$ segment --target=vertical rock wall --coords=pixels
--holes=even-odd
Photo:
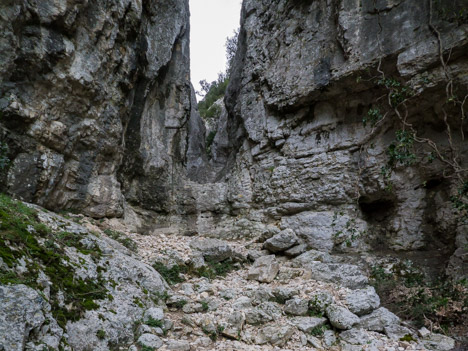
[[[126,0],[120,1],[89,1],[85,0],[59,1],[21,1],[7,0],[0,3],[0,98],[2,137],[9,147],[8,156],[12,161],[8,171],[3,173],[3,186],[11,193],[27,201],[35,202],[51,209],[76,209],[95,217],[122,216],[125,197],[131,203],[145,208],[166,212],[175,209],[175,189],[185,175],[187,167],[196,173],[201,161],[200,151],[204,150],[204,129],[189,135],[188,131],[197,124],[198,115],[193,112],[193,100],[189,68],[189,17],[188,0],[157,1]],[[191,154],[190,159],[186,156],[189,149]]]
[[[236,160],[230,163],[228,199],[234,211],[240,209],[254,217],[253,221],[292,229],[312,248],[329,251],[350,252],[363,250],[430,251],[430,257],[447,257],[467,243],[467,228],[454,214],[450,197],[459,185],[452,169],[445,163],[428,157],[434,150],[424,142],[415,142],[411,149],[418,161],[408,166],[397,163],[391,172],[385,171],[389,164],[389,146],[396,143],[397,132],[413,126],[418,132],[418,138],[434,141],[440,149],[466,169],[468,145],[463,136],[468,130],[460,105],[467,93],[467,72],[468,26],[463,11],[465,0],[446,3],[408,0],[280,1],[245,0],[243,6],[239,44],[234,71],[225,101],[228,111],[223,132],[219,131],[212,150],[214,155],[226,155],[226,144]],[[372,109],[382,111],[375,126],[362,123]],[[466,252],[456,259],[462,265],[460,276],[466,273]],[[455,104],[445,90],[448,83],[460,103]],[[450,149],[447,126],[451,129],[452,144],[456,150],[454,155]],[[243,133],[244,138],[234,137]]]

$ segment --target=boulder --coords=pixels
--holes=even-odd
[[[164,318],[164,312],[162,308],[158,307],[152,307],[147,310],[144,315],[144,320],[146,321],[150,319],[162,321]]]
[[[191,348],[189,343],[188,341],[180,340],[168,340],[166,346],[166,348],[169,350],[180,351],[190,351]]]
[[[245,313],[246,323],[253,325],[258,325],[266,323],[272,321],[274,318],[268,313],[260,308],[256,307],[258,308],[253,308],[246,311]]]
[[[311,278],[317,280],[341,285],[353,289],[364,288],[368,283],[368,279],[359,268],[358,266],[349,264],[335,263],[325,263],[313,261],[307,264],[306,266],[311,272]]]
[[[360,328],[368,330],[373,331],[383,332],[385,327],[395,324],[400,324],[400,318],[394,314],[384,307],[381,307],[376,310],[370,314],[362,316],[360,319],[359,326]]]
[[[286,301],[285,305],[284,310],[287,314],[298,316],[304,316],[307,314],[308,310],[308,304],[309,306],[308,300],[303,299],[298,297]]]
[[[284,256],[285,255],[289,257],[296,257],[306,252],[308,248],[307,244],[301,244],[292,247],[284,252]]]
[[[269,343],[275,346],[280,346],[278,347],[284,346],[294,333],[294,328],[290,326],[286,325],[281,326],[277,325],[267,326],[261,329],[258,334],[255,340],[255,344],[262,344]]]
[[[274,255],[268,255],[270,256],[265,256],[258,258],[248,272],[247,279],[252,280],[256,280],[263,283],[268,283],[272,282],[278,273],[280,266],[276,261]]]
[[[345,298],[348,307],[350,311],[359,316],[370,313],[371,312],[380,306],[380,299],[375,290],[373,286],[368,286],[367,288],[355,290],[347,294]]]
[[[365,330],[361,329],[354,328],[340,333],[340,337],[341,341],[352,345],[365,345],[371,342],[373,338],[372,336],[368,334]]]
[[[407,336],[411,336],[412,338],[416,339],[414,333],[408,328],[400,325],[394,324],[384,327],[384,331],[385,333],[390,339],[398,341],[403,338]]]
[[[139,345],[154,349],[159,349],[163,344],[162,340],[157,336],[153,334],[152,334],[147,333],[140,336],[137,341]]]
[[[447,336],[441,334],[431,333],[430,335],[423,339],[423,344],[428,350],[437,351],[448,351],[454,349],[455,345],[455,340]]]
[[[315,328],[326,324],[327,320],[326,318],[322,317],[296,317],[291,320],[291,321],[298,329],[306,333],[309,333]]]
[[[310,250],[303,253],[296,257],[291,261],[291,265],[294,267],[299,268],[309,268],[308,265],[316,261],[329,263],[332,262],[332,257],[327,253],[315,250]]]
[[[291,229],[285,229],[264,242],[263,248],[273,253],[282,252],[290,248],[296,244],[298,240],[293,230]]]
[[[238,339],[239,337],[245,322],[245,317],[243,313],[238,311],[234,312],[228,316],[227,321],[228,322],[223,325],[224,328],[222,332],[221,332],[223,336],[233,339]]]
[[[218,239],[206,238],[198,238],[190,241],[190,246],[192,249],[200,252],[206,260],[216,262],[220,262],[234,256],[233,248],[226,242]]]
[[[359,317],[354,314],[344,307],[334,304],[327,307],[326,310],[327,317],[329,318],[331,324],[336,328],[346,330],[351,328],[359,323]]]

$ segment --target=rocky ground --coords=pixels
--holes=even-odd
[[[226,241],[198,236],[179,236],[166,229],[156,230],[147,235],[133,233],[117,220],[96,220],[70,214],[61,216],[32,205],[26,205],[2,195],[0,199],[0,250],[0,336],[0,350],[49,350],[127,350],[132,351],[173,350],[451,350],[456,346],[454,339],[423,328],[419,330],[382,306],[374,287],[370,286],[365,266],[358,263],[362,258],[341,257],[314,250],[307,250],[289,228],[251,241]]]
[[[126,233],[138,246],[138,252],[143,261],[151,265],[157,262],[168,270],[164,276],[174,279],[173,284],[165,297],[165,303],[147,312],[147,319],[139,330],[138,345],[161,350],[420,350],[450,350],[454,348],[454,340],[441,334],[432,333],[425,328],[417,330],[385,308],[380,306],[380,298],[369,284],[365,271],[361,266],[342,263],[343,258],[312,250],[307,251],[300,245],[296,245],[295,234],[287,230],[279,233],[264,242],[223,241],[211,238],[180,236],[161,230],[148,235]],[[125,227],[119,226],[114,220],[100,225],[109,225],[124,231]]]

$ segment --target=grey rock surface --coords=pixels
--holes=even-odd
[[[276,253],[280,252],[285,251],[293,246],[297,243],[297,237],[292,229],[286,229],[275,235],[269,239],[265,241],[263,247],[272,253]]]
[[[169,350],[180,351],[190,351],[191,349],[190,345],[187,341],[179,340],[168,340],[166,346],[166,348]]]
[[[308,307],[309,303],[308,300],[297,297],[286,301],[284,309],[285,313],[292,315],[299,316],[304,316],[306,315],[308,311]]]
[[[294,332],[294,328],[290,326],[278,326],[274,325],[272,326],[268,326],[260,329],[259,333],[255,342],[257,344],[263,344],[267,343],[271,344],[275,346],[283,346],[292,336]]]
[[[374,331],[384,331],[384,328],[392,325],[400,323],[400,318],[390,311],[384,307],[381,307],[374,311],[370,314],[362,316],[359,323],[359,327],[363,329]]]
[[[376,292],[374,287],[370,286],[368,288],[355,290],[351,292],[346,296],[346,300],[349,310],[355,314],[359,316],[369,313],[376,309],[380,306],[380,299]]]
[[[245,311],[246,324],[247,323],[253,325],[260,325],[273,320],[273,317],[268,313],[262,309],[260,308],[255,308]]]
[[[272,282],[278,273],[280,267],[276,260],[274,255],[267,256],[263,256],[257,259],[256,260],[250,269],[248,273],[247,279],[254,280],[267,283]]]
[[[350,329],[359,323],[359,317],[349,311],[349,310],[342,306],[336,305],[329,305],[326,310],[326,314],[331,324],[335,327],[339,329],[346,330]]]
[[[415,333],[405,326],[394,324],[384,327],[384,331],[387,336],[391,339],[395,340],[399,340],[405,337],[410,336],[414,339],[416,340],[416,338]]]
[[[171,189],[183,190],[169,185],[181,184],[183,179],[202,177],[205,159],[205,131],[201,119],[193,106],[196,102],[189,80],[189,13],[188,0],[173,0],[145,5],[139,0],[127,0],[107,3],[71,0],[26,3],[6,2],[1,3],[0,33],[1,52],[9,52],[0,59],[0,107],[4,116],[1,129],[8,130],[7,142],[10,146],[12,163],[7,176],[6,189],[26,201],[37,203],[50,209],[75,209],[97,218],[123,216],[125,199],[146,209],[167,212],[177,206],[186,207],[187,193],[177,196]]]
[[[153,334],[142,334],[138,339],[138,343],[143,346],[154,349],[159,349],[163,344],[162,340],[157,336]]]
[[[440,351],[448,351],[454,349],[455,345],[455,340],[447,336],[440,334],[435,333],[431,333],[429,336],[423,339],[423,343],[425,347],[429,350]]]
[[[306,333],[310,333],[310,331],[317,327],[324,325],[327,321],[327,319],[323,317],[294,317],[296,318],[292,319],[292,323],[300,330]]]
[[[36,291],[31,288],[24,285],[4,286],[0,286],[0,335],[2,335],[0,342],[0,347],[5,350],[22,351],[28,339],[29,334],[35,331],[38,331],[45,321],[47,313],[50,311],[50,306],[46,300]]]
[[[158,307],[152,307],[145,311],[144,316],[145,320],[149,320],[150,318],[157,321],[162,321],[164,318],[164,312],[162,308]]]
[[[156,307],[151,295],[163,294],[168,286],[156,271],[133,255],[119,243],[102,235],[94,234],[84,227],[58,215],[31,205],[38,213],[37,218],[41,223],[51,229],[50,240],[38,245],[53,245],[62,252],[63,262],[68,262],[70,269],[68,273],[74,280],[89,287],[90,281],[97,285],[91,291],[106,292],[90,300],[93,304],[88,310],[76,311],[73,319],[63,316],[72,306],[63,304],[67,295],[81,293],[64,289],[60,282],[54,281],[46,274],[53,274],[54,270],[50,271],[43,266],[43,271],[37,279],[45,289],[39,293],[36,286],[30,287],[23,285],[0,286],[0,299],[2,307],[0,313],[0,333],[5,336],[0,342],[5,349],[22,350],[26,344],[33,350],[42,350],[41,345],[56,349],[64,347],[65,343],[75,350],[107,350],[110,344],[121,344],[134,342],[135,325],[144,319],[145,311],[157,317],[163,315],[161,309]],[[66,229],[70,242],[67,247],[59,238],[63,234]],[[41,261],[36,257],[32,257],[36,267],[41,267]],[[56,262],[48,268],[65,269]],[[57,283],[57,290],[53,291],[50,286]],[[44,298],[49,299],[50,305]],[[74,242],[78,237],[80,241]]]
[[[344,342],[353,345],[365,345],[369,343],[372,339],[372,337],[366,333],[366,330],[354,328],[340,333],[340,339]]]
[[[233,256],[233,251],[230,245],[226,242],[221,240],[208,238],[199,238],[193,240],[190,244],[191,248],[198,251],[202,254],[205,259],[215,262],[219,262],[224,260]]]
[[[307,268],[311,270],[312,278],[320,281],[329,282],[333,282],[341,284],[352,289],[362,288],[368,284],[368,277],[363,273],[359,267],[351,264],[331,263],[325,263],[313,261],[306,265]]]
[[[297,257],[297,256],[301,255],[307,251],[307,244],[301,244],[292,247],[284,252],[285,255],[289,257]]]

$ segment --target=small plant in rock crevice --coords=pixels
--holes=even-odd
[[[146,319],[145,324],[151,327],[157,327],[162,328],[163,326],[163,321],[152,318],[154,317],[149,316],[147,320]]]
[[[195,268],[191,265],[179,264],[175,264],[171,266],[162,262],[156,262],[152,265],[170,285],[181,283],[185,281],[184,275],[188,275],[200,277],[205,277],[209,279],[214,279],[218,277],[223,277],[237,268],[235,264],[231,259],[228,259],[220,262],[208,260],[205,261],[205,266]]]
[[[105,229],[104,232],[106,235],[120,243],[131,251],[136,252],[138,251],[138,247],[137,243],[125,234],[115,230],[109,229]]]
[[[330,329],[330,326],[326,325],[320,325],[315,327],[310,330],[309,334],[315,337],[319,337],[323,336],[323,335],[325,331]]]
[[[107,335],[107,333],[103,330],[101,329],[96,332],[96,336],[100,339],[105,339]]]

